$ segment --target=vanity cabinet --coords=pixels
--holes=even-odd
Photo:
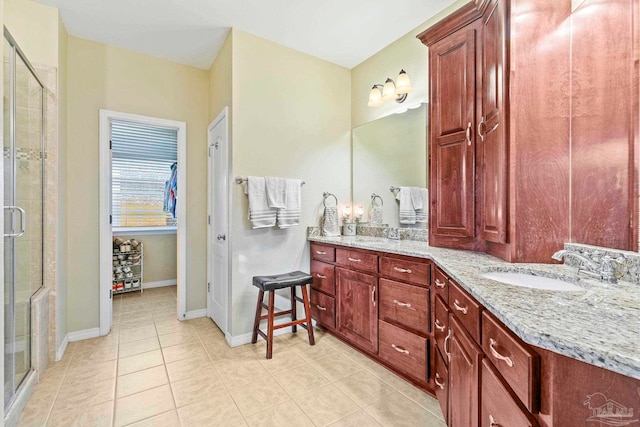
[[[336,279],[337,289],[336,298],[337,302],[336,319],[336,326],[339,333],[358,346],[376,354],[378,347],[378,323],[377,297],[376,293],[377,287],[377,280],[374,276],[339,267],[336,270]]]
[[[431,345],[433,338],[431,323],[431,264],[426,260],[402,256],[397,256],[371,251],[329,246],[311,243],[311,273],[313,277],[311,288],[311,306],[312,316],[319,325],[380,363],[396,372],[422,389],[433,393],[433,380],[431,376]]]
[[[449,362],[449,400],[448,404],[449,412],[448,418],[450,427],[478,427],[478,409],[479,371],[482,358],[482,352],[480,348],[466,332],[460,323],[452,313],[450,317]]]

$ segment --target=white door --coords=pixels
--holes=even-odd
[[[224,334],[227,332],[228,323],[229,290],[228,255],[229,242],[228,235],[228,153],[227,110],[226,106],[208,128],[209,161],[208,174],[208,211],[209,215],[208,240],[208,314]]]

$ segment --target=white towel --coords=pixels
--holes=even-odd
[[[336,206],[331,207],[325,207],[323,219],[322,230],[322,236],[340,236],[340,231],[338,210]]]
[[[381,225],[383,221],[383,208],[380,206],[373,206],[371,207],[370,216],[370,224],[373,225]]]
[[[416,223],[428,223],[428,213],[429,201],[428,190],[425,188],[415,188],[419,194],[418,199],[420,200],[419,204],[419,208],[415,206],[415,201],[413,206],[416,207]],[[412,194],[412,200],[413,198],[413,193]]]
[[[277,209],[277,223],[280,228],[286,228],[299,225],[301,212],[301,187],[302,181],[298,179],[286,179],[286,207],[282,209]]]
[[[256,177],[248,176],[247,185],[245,189],[245,193],[248,194],[249,204],[248,218],[252,225],[253,229],[272,227],[276,225],[276,209],[270,208],[268,204],[266,190],[266,182],[264,177]]]
[[[287,184],[287,179],[283,178],[275,177],[265,177],[266,183],[266,189],[268,205],[271,208],[282,209],[286,208]]]
[[[401,187],[395,199],[399,200],[399,224],[416,224],[416,211],[413,205],[410,187]]]

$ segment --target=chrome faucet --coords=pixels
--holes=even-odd
[[[580,266],[578,268],[578,274],[582,273],[586,275],[594,277],[607,283],[616,284],[617,280],[614,262],[621,262],[609,256],[602,256],[600,265],[581,254],[573,251],[563,249],[553,254],[551,258],[558,261],[571,257],[581,262]]]

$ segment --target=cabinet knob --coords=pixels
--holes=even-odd
[[[408,355],[411,353],[407,350],[401,347],[394,344],[391,344],[391,347],[398,352],[401,353]]]
[[[348,257],[348,259],[350,262],[354,262],[358,263],[362,262],[361,259]]]
[[[489,415],[489,426],[492,427],[499,427],[499,423],[497,423],[492,415]]]
[[[394,299],[393,302],[395,304],[401,307],[410,308],[411,308],[411,304],[409,303],[405,303]]]
[[[444,326],[440,324],[438,319],[435,319],[435,325],[436,329],[442,332],[445,330],[445,326]]]
[[[327,310],[327,308],[319,305],[317,304],[316,303],[316,307],[318,310],[325,311]]]
[[[436,385],[442,390],[444,389],[444,383],[443,381],[441,382],[437,380],[440,378],[440,377],[438,373],[436,373],[435,378],[434,380]]]
[[[461,312],[466,315],[468,311],[468,309],[467,307],[463,307],[461,306],[459,301],[457,300],[458,299],[454,300],[454,307],[456,310]]]
[[[317,249],[316,254],[319,255],[326,255],[326,251],[318,251]]]
[[[316,272],[316,277],[317,277],[323,280],[327,278],[327,276],[317,273]]]
[[[444,342],[444,350],[446,354],[449,361],[450,361],[451,357],[451,355],[450,351],[447,350],[447,343],[449,340],[451,336],[451,330],[450,328]]]
[[[445,287],[445,283],[440,281],[439,279],[436,279],[435,282],[436,287],[440,288],[444,288]]]
[[[375,285],[372,289],[371,298],[373,306],[377,305],[376,304],[375,299],[375,292],[376,290]]]
[[[412,272],[412,270],[410,269],[405,269],[398,267],[394,267],[394,270],[398,272],[403,273],[411,274]]]
[[[510,357],[502,355],[493,347],[498,343],[492,338],[490,338],[490,341],[489,348],[491,352],[494,357],[505,362],[509,367],[513,367],[514,366],[514,362],[513,361]]]
[[[471,141],[471,129],[472,125],[471,122],[468,122],[468,123],[465,134],[468,146],[471,146],[472,142]]]

